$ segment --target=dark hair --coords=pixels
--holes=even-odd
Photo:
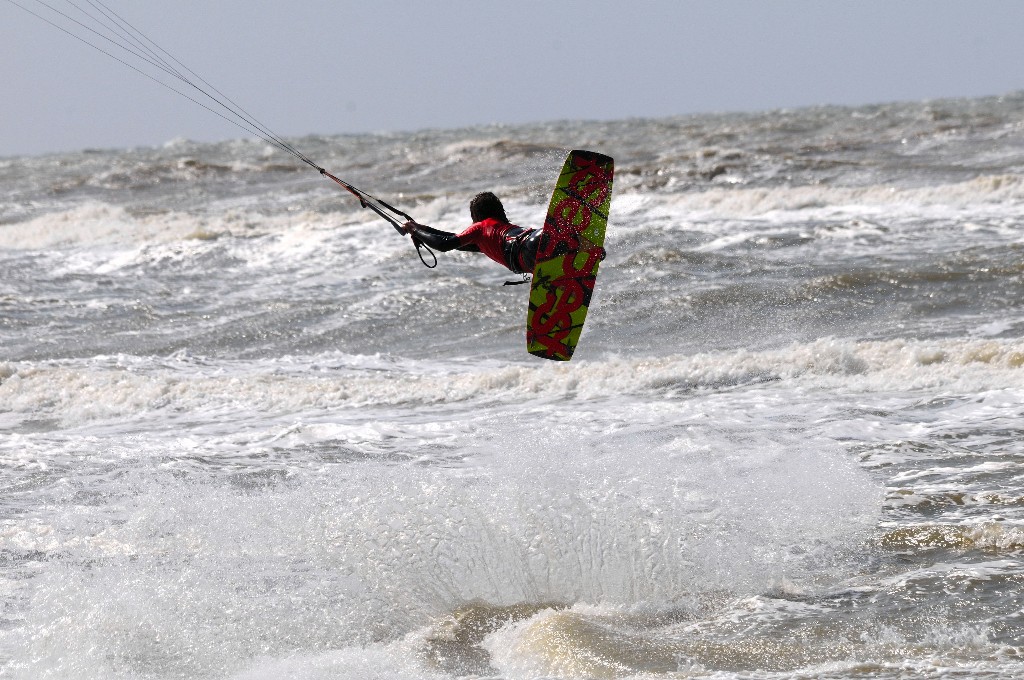
[[[495,218],[504,222],[508,222],[503,206],[501,202],[496,195],[491,192],[484,192],[476,195],[472,200],[470,204],[471,219],[475,223],[490,218]]]

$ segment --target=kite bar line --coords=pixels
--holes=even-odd
[[[16,0],[7,1],[52,26],[216,115],[244,131],[257,137],[308,165],[358,198],[362,207],[370,209],[393,226],[401,235],[406,233],[398,219],[414,221],[408,214],[340,179],[320,166],[253,116],[115,12],[101,0],[66,0],[62,3],[57,0],[22,0],[33,5],[38,12]],[[419,258],[426,267],[437,267],[437,256],[424,244],[413,236]],[[421,252],[424,248],[434,260],[429,265]],[[63,4],[64,9],[57,8],[57,4]]]
[[[405,235],[406,231],[393,215],[403,217],[407,221],[415,221],[411,216],[386,202],[360,190],[329,172],[323,168],[318,167],[319,172],[327,178],[333,181],[358,198],[363,208],[369,208],[379,216],[388,222],[401,234]],[[411,236],[420,260],[427,268],[436,268],[438,260],[434,252],[416,236]],[[423,249],[431,256],[433,263],[429,265],[423,255]]]

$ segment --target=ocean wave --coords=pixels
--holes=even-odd
[[[72,245],[86,245],[91,246],[115,244],[161,243],[185,240],[209,233],[209,228],[201,221],[185,214],[163,213],[144,215],[134,214],[125,207],[96,202],[87,202],[72,208],[36,217],[25,222],[7,225],[0,230],[0,248],[35,250]]]
[[[707,353],[661,357],[617,358],[554,366],[482,364],[435,367],[399,359],[389,370],[368,372],[339,365],[335,370],[300,371],[293,368],[279,372],[274,362],[224,362],[223,369],[212,374],[185,363],[173,368],[151,366],[145,358],[103,359],[79,362],[7,363],[0,370],[0,410],[73,423],[128,416],[155,410],[202,410],[209,413],[321,411],[340,408],[452,404],[510,398],[600,400],[624,395],[685,397],[703,390],[720,390],[786,380],[809,380],[850,390],[929,389],[970,384],[972,389],[1018,387],[1024,365],[1024,344],[1021,340],[851,341],[825,339],[774,350]],[[298,361],[315,366],[319,361],[314,357]]]
[[[242,238],[299,231],[331,230],[374,222],[375,216],[368,211],[343,214],[323,214],[312,212],[296,212],[266,216],[257,211],[229,208],[212,215],[162,209],[140,209],[89,201],[75,207],[42,215],[29,220],[0,227],[0,248],[23,250],[43,250],[51,248],[75,246],[89,248],[112,246],[131,247],[214,239],[223,236]],[[268,258],[279,253],[267,252]]]
[[[566,610],[546,609],[527,619],[509,624],[486,638],[483,643],[501,677],[514,679],[543,677],[600,679],[671,677],[775,678],[788,677],[844,678],[862,675],[897,678],[906,676],[908,668],[919,666],[915,656],[927,649],[927,662],[910,674],[914,676],[962,668],[962,659],[988,656],[991,668],[999,668],[1001,654],[1006,648],[991,641],[987,625],[935,625],[927,613],[875,615],[869,623],[853,615],[839,616],[832,608],[811,602],[798,604],[761,597],[721,599],[695,611],[679,610],[656,616],[582,606]],[[1008,677],[995,672],[993,677]]]
[[[910,188],[887,184],[877,184],[860,187],[805,185],[773,187],[725,187],[659,196],[662,211],[704,219],[711,217],[750,217],[770,215],[777,219],[835,218],[844,215],[866,218],[872,215],[883,215],[888,218],[927,211],[943,216],[959,215],[977,209],[1003,214],[1018,213],[1024,201],[1024,176],[1000,174],[989,176],[981,176],[967,181]]]
[[[975,281],[981,278],[1016,278],[1024,274],[1024,262],[1014,262],[1002,263],[991,260],[985,261],[979,258],[973,262],[964,260],[959,256],[947,262],[939,262],[926,269],[909,269],[905,267],[893,268],[888,271],[857,270],[821,277],[807,281],[800,289],[809,296],[836,291],[847,291],[878,287],[895,288],[903,288],[920,284],[954,284]]]
[[[1000,522],[986,522],[977,524],[931,524],[903,526],[887,530],[878,540],[879,547],[897,551],[913,551],[943,549],[960,551],[979,550],[1001,554],[1018,554],[1024,551],[1024,527]],[[1017,499],[1013,503],[1018,505],[1024,504],[1024,499]]]
[[[759,249],[807,244],[811,240],[847,240],[869,238],[886,243],[903,237],[891,232],[893,221],[924,218],[967,222],[956,227],[958,234],[965,230],[996,231],[1002,240],[1019,241],[1016,229],[975,222],[1016,216],[1024,204],[1024,177],[1004,175],[978,178],[969,182],[912,189],[899,189],[884,185],[855,188],[807,186],[764,188],[726,188],[671,194],[617,192],[613,200],[610,227],[614,235],[685,225],[687,229],[710,232],[711,240],[697,245],[695,252],[713,251],[745,244]],[[66,245],[83,245],[164,243],[191,238],[196,232],[247,235],[279,231],[300,217],[325,228],[342,220],[368,222],[378,218],[344,201],[330,201],[328,212],[313,212],[320,204],[305,197],[286,211],[258,209],[240,204],[215,211],[205,209],[192,213],[167,207],[121,206],[93,199],[0,227],[0,248],[41,249]],[[422,221],[457,231],[468,225],[464,201],[472,194],[467,192],[464,199],[423,195],[405,195],[406,206]],[[521,221],[540,223],[543,213],[530,188],[509,195],[507,209]],[[673,258],[673,247],[655,241],[646,248]],[[813,228],[794,231],[793,226],[815,221]],[[755,223],[729,224],[730,220],[759,220]],[[204,164],[183,161],[185,167],[195,169]],[[310,208],[304,215],[293,208],[305,204]]]
[[[440,156],[451,161],[468,160],[479,162],[482,157],[486,159],[505,161],[512,159],[525,159],[531,156],[540,155],[548,155],[555,151],[564,155],[568,150],[563,147],[542,143],[510,139],[464,139],[449,143],[442,147]]]

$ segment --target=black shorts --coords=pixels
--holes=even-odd
[[[535,265],[540,242],[544,234],[543,229],[535,229],[524,234],[515,240],[512,245],[508,260],[510,264],[510,269],[515,273],[532,273]]]

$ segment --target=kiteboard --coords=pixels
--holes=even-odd
[[[599,265],[606,255],[603,246],[611,198],[614,162],[612,158],[596,152],[573,149],[566,159],[557,181],[546,216],[532,279],[526,326],[527,349],[531,354],[551,360],[566,361],[571,359],[580,337],[594,289]]]

